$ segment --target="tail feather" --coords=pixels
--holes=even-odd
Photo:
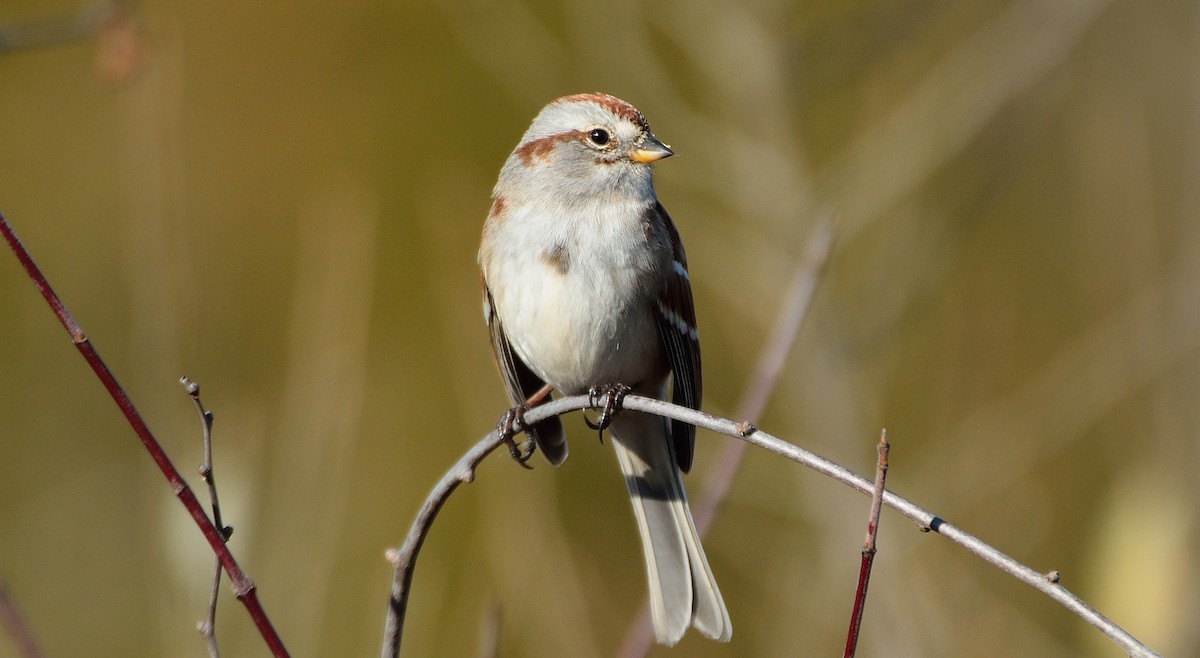
[[[726,608],[702,548],[689,508],[665,421],[659,417],[626,410],[615,418],[609,432],[627,486],[642,542],[649,584],[652,617],[658,643],[670,646],[677,643],[690,625],[708,637],[723,642],[730,640],[732,628]]]

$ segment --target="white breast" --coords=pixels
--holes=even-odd
[[[661,375],[665,368],[654,308],[663,256],[652,252],[647,246],[640,208],[607,204],[597,212],[569,218],[540,209],[507,207],[505,220],[491,227],[497,247],[481,256],[481,263],[501,322],[515,351],[544,381],[567,393],[578,393],[598,384],[621,383],[635,386]]]

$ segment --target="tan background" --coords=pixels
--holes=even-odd
[[[177,377],[194,377],[216,415],[217,472],[236,554],[260,587],[265,606],[296,656],[370,655],[378,651],[389,575],[382,551],[398,543],[426,490],[455,458],[489,429],[505,405],[480,318],[475,248],[496,172],[535,112],[556,95],[602,89],[634,102],[681,155],[658,165],[657,188],[687,242],[704,345],[707,411],[732,414],[812,227],[826,213],[841,221],[829,269],[762,427],[865,473],[882,425],[895,441],[889,486],[1040,570],[1060,569],[1065,584],[1165,655],[1200,654],[1196,559],[1200,408],[1200,11],[1171,3],[1020,0],[1013,2],[614,2],[387,2],[189,3],[146,0],[132,14],[141,37],[113,26],[97,41],[0,54],[0,205],[176,460],[189,475],[200,461],[199,427]],[[8,252],[0,253],[0,574],[51,656],[207,655],[192,626],[204,613],[211,559],[199,535]],[[502,655],[612,655],[645,591],[639,546],[611,452],[572,418],[572,457],[563,468],[526,471],[495,458],[445,508],[418,566],[405,655],[472,655],[489,609],[502,610]],[[673,655],[837,655],[844,638],[868,501],[794,464],[752,452],[705,545],[734,619],[734,643],[723,647],[690,635]],[[1063,609],[947,543],[885,512],[860,656],[1121,656],[1121,652]],[[218,634],[227,656],[265,654],[244,612],[224,587]],[[76,10],[80,1],[6,1],[0,24],[45,20]],[[702,433],[690,487],[697,492],[722,438]]]

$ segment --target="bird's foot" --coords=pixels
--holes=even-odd
[[[603,439],[603,433],[609,426],[621,409],[624,398],[632,391],[631,387],[619,383],[614,384],[598,385],[590,388],[588,393],[590,405],[596,406],[601,398],[604,401],[595,424],[584,416],[585,423],[593,430],[597,430],[601,443]]]
[[[518,405],[504,413],[498,422],[496,428],[501,435],[501,439],[508,448],[512,459],[526,469],[533,469],[527,463],[534,453],[536,448],[535,441],[530,437],[520,446],[514,439],[516,434],[527,429],[527,425],[524,418],[525,413],[529,408],[524,405]]]

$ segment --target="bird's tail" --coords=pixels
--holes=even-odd
[[[666,423],[661,417],[625,410],[614,419],[610,428],[610,435],[629,493],[642,541],[649,585],[651,612],[658,642],[668,646],[676,644],[689,626],[695,626],[705,637],[724,642],[729,641],[732,630],[729,615],[706,558],[690,512]]]

